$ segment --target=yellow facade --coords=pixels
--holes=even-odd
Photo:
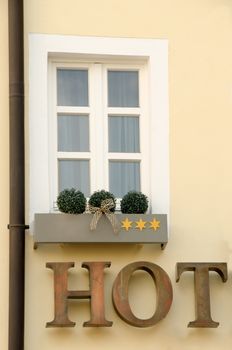
[[[26,287],[25,350],[96,349],[133,349],[194,350],[203,347],[208,350],[231,349],[232,309],[232,287],[230,279],[223,285],[218,276],[212,276],[211,291],[212,319],[221,323],[217,329],[187,329],[187,323],[195,319],[194,308],[193,275],[184,274],[179,283],[175,284],[175,263],[188,261],[199,262],[227,262],[230,273],[232,269],[231,206],[232,190],[232,118],[232,48],[231,43],[232,21],[232,8],[230,0],[117,0],[81,1],[25,0],[25,74],[26,96],[26,171],[28,184],[28,90],[28,39],[29,33],[116,37],[151,38],[164,38],[169,40],[170,183],[170,240],[164,252],[157,246],[127,246],[123,247],[81,246],[43,246],[33,251],[33,238],[27,234],[26,251]],[[141,329],[132,327],[123,322],[115,313],[111,300],[112,283],[120,269],[131,262],[142,260],[153,262],[161,266],[170,276],[174,291],[173,305],[167,317],[153,328]],[[88,289],[88,274],[80,266],[83,261],[112,261],[112,267],[106,270],[105,279],[106,318],[114,322],[112,328],[93,329],[83,328],[81,324],[89,319],[89,301],[75,301],[70,303],[70,318],[77,322],[76,328],[66,329],[45,329],[45,323],[53,319],[53,274],[44,266],[47,261],[74,261],[76,266],[70,274],[70,289]],[[1,330],[0,349],[7,350],[8,274],[8,232],[6,228],[8,221],[8,176],[8,55],[7,0],[1,0],[0,5],[0,116],[1,120],[0,141],[2,151],[0,184],[1,194],[0,206],[1,210],[0,225],[1,236],[0,257],[0,320]],[[149,318],[155,309],[152,281],[143,274],[136,274],[131,283],[130,296],[134,312],[141,318]]]

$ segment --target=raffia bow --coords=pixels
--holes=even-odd
[[[101,202],[101,206],[100,207],[96,207],[89,205],[89,211],[94,214],[90,224],[90,228],[91,230],[95,230],[97,226],[97,224],[103,214],[105,214],[108,219],[110,222],[113,228],[113,230],[115,234],[118,233],[118,222],[114,213],[111,212],[110,209],[114,208],[115,204],[113,200],[111,199],[106,199]]]

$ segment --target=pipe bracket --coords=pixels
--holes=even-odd
[[[25,230],[30,228],[30,226],[29,225],[21,224],[8,224],[7,227],[8,229],[15,228],[20,228],[25,229]]]

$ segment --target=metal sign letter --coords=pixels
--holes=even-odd
[[[81,266],[89,270],[90,285],[90,289],[82,291],[70,291],[67,289],[68,283],[68,269],[75,266],[74,262],[60,263],[62,262],[51,262],[46,264],[46,267],[52,269],[54,273],[54,306],[55,312],[54,321],[46,323],[46,327],[74,327],[75,323],[68,319],[68,299],[90,299],[91,313],[91,319],[83,324],[84,327],[112,327],[112,322],[105,320],[104,303],[104,268],[110,267],[111,263],[109,262],[84,262]]]
[[[182,273],[185,271],[194,271],[195,291],[196,315],[196,320],[188,323],[188,327],[210,328],[214,328],[218,327],[219,323],[212,320],[210,308],[210,299],[209,276],[209,271],[213,271],[217,272],[220,276],[223,282],[227,281],[227,263],[188,263],[177,263],[176,276],[176,281],[178,282]]]
[[[173,295],[171,282],[166,272],[159,266],[155,264],[148,262],[136,262],[128,265],[123,268],[118,275],[114,283],[112,297],[114,306],[117,312],[122,319],[129,324],[136,327],[148,327],[154,325],[164,318],[167,314],[171,306],[172,302]],[[138,318],[133,314],[129,304],[128,296],[128,292],[129,282],[131,275],[138,270],[143,270],[149,273],[153,280],[156,287],[157,295],[157,306],[156,310],[154,314],[151,318],[147,319],[142,319]]]

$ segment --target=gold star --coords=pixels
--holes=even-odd
[[[132,221],[129,221],[127,217],[125,220],[121,221],[122,225],[121,227],[123,228],[127,231],[130,229],[128,228],[132,228]]]
[[[140,217],[140,220],[138,221],[136,221],[136,225],[137,223],[136,228],[137,228],[141,231],[142,230],[145,228],[146,222],[147,221],[143,221]]]
[[[153,221],[150,222],[150,227],[151,229],[152,227],[155,232],[159,227],[160,229],[160,221],[157,221],[154,217]]]

